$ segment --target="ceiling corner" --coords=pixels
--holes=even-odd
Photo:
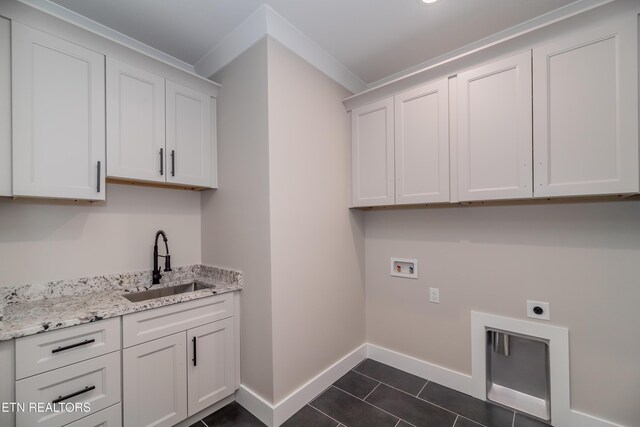
[[[195,73],[193,66],[183,61],[128,36],[105,26],[91,19],[85,17],[55,3],[45,0],[17,0],[22,3],[33,8],[79,27],[98,35],[152,57],[158,60],[191,73]]]
[[[208,78],[223,68],[264,37],[267,33],[266,5],[262,5],[239,25],[220,42],[208,52],[193,66],[196,73],[204,77]]]

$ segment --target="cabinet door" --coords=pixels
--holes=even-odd
[[[0,16],[0,196],[12,196],[12,190],[11,143],[11,36],[11,22],[7,19]]]
[[[188,415],[191,416],[205,408],[234,393],[237,387],[235,383],[235,354],[234,317],[201,326],[187,331],[188,359]]]
[[[637,17],[634,15],[614,23],[604,24],[587,32],[577,33],[551,44],[534,49],[534,123],[535,197],[631,193],[639,191],[638,160],[638,60]]]
[[[213,143],[212,132],[212,98],[207,95],[200,93],[171,81],[166,80],[166,124],[167,134],[166,141],[168,169],[167,182],[179,184],[206,187],[212,186]]]
[[[132,347],[123,350],[123,382],[124,426],[172,426],[179,422],[187,417],[187,390],[185,333],[182,332]]]
[[[357,207],[387,205],[394,205],[394,129],[393,98],[392,97],[367,106],[354,109],[351,114],[352,120],[352,206]]]
[[[395,96],[395,203],[400,204],[445,202],[449,201],[449,135],[448,104],[448,81],[444,79]]]
[[[12,26],[13,152],[13,195],[58,198],[105,200],[105,97],[104,56],[90,50],[13,21]]]
[[[532,197],[532,114],[531,81],[531,52],[527,52],[459,74],[457,79],[458,83],[458,186],[460,201],[525,198]]]
[[[107,176],[159,182],[165,182],[165,83],[164,78],[108,58],[106,79],[107,125]]]

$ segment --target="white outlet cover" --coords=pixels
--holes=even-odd
[[[439,304],[440,302],[439,293],[439,289],[437,288],[429,288],[429,299],[431,303],[434,303]]]
[[[527,317],[542,320],[550,320],[550,308],[548,302],[543,302],[537,301],[527,300]],[[533,311],[536,307],[540,307],[543,311],[541,314],[537,314]]]

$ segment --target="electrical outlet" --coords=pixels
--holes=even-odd
[[[429,293],[429,299],[431,303],[440,303],[439,293],[439,289],[437,288],[430,288]]]
[[[531,318],[542,320],[550,320],[550,310],[548,302],[544,302],[527,300],[527,316]]]

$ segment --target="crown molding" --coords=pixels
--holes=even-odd
[[[267,34],[267,25],[266,10],[264,6],[261,6],[247,18],[222,40],[208,52],[194,65],[194,69],[197,74],[208,78],[212,76],[227,65],[260,40]]]
[[[279,14],[267,5],[264,5],[267,21],[267,34],[271,37],[279,42],[305,60],[332,79],[352,92],[357,93],[366,89],[367,85],[348,69],[337,60]]]
[[[268,35],[279,42],[331,78],[352,92],[357,93],[366,89],[366,84],[328,53],[316,44],[288,21],[266,4],[259,8],[224,39],[195,64],[195,72],[206,77],[210,77],[228,64],[262,38]]]
[[[367,85],[367,90],[373,90],[386,85],[429,69],[457,59],[464,56],[492,46],[504,42],[535,30],[614,1],[615,0],[576,0],[576,1],[552,11],[511,27],[459,48],[381,79]]]

